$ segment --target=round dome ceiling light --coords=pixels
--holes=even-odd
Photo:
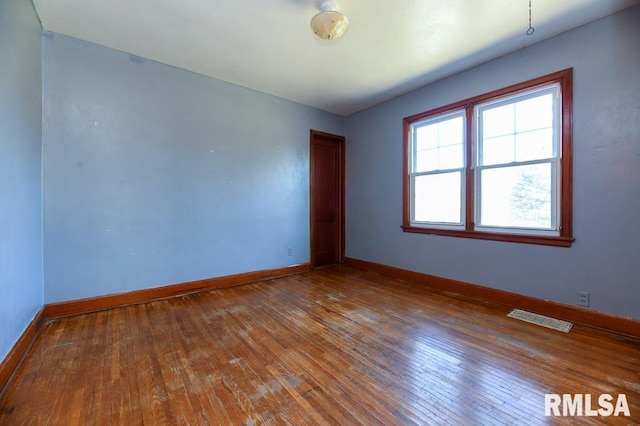
[[[337,10],[337,5],[332,1],[326,1],[321,4],[320,9],[321,11],[311,19],[311,27],[316,36],[324,40],[333,40],[342,36],[348,28],[348,20],[346,16]]]

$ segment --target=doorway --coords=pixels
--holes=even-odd
[[[311,266],[315,267],[344,262],[345,229],[345,137],[318,131],[311,130],[310,143],[310,218]]]

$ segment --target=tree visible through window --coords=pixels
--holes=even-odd
[[[551,181],[549,173],[540,172],[535,169],[523,169],[519,175],[511,192],[511,211],[515,212],[512,222],[526,228],[546,228],[550,226],[551,220],[551,209],[552,205],[549,190]]]
[[[571,228],[571,146],[572,70],[566,70],[410,117],[404,119],[405,176],[404,181],[404,231],[563,246],[570,246],[572,239]]]

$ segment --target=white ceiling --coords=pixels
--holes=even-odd
[[[330,42],[318,40],[311,31],[309,21],[318,10],[319,0],[33,0],[45,30],[67,35],[175,66],[341,115],[347,115],[460,71],[638,3],[640,0],[532,0],[532,17],[535,34],[525,36],[528,25],[528,0],[341,0],[338,7],[349,18],[350,26],[343,38]]]

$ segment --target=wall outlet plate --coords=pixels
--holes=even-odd
[[[578,291],[577,294],[577,305],[580,306],[585,307],[589,307],[590,303],[590,294],[587,292],[582,291]]]

